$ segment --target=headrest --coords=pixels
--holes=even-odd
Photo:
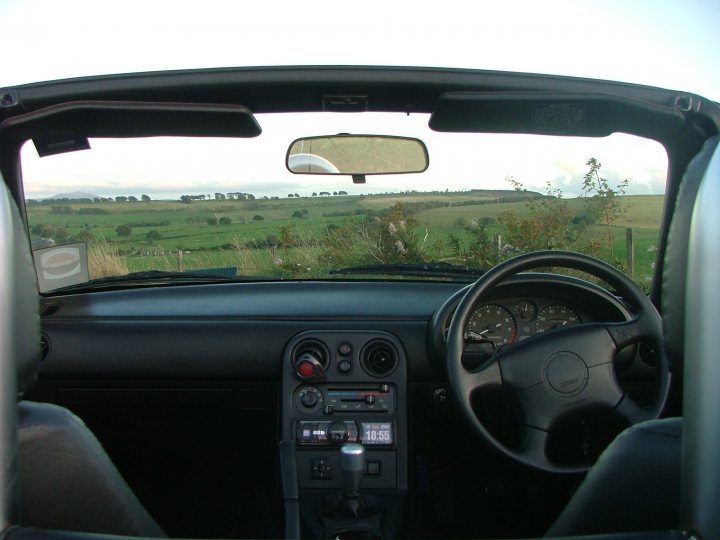
[[[26,228],[17,206],[3,181],[3,186],[0,190],[0,204],[10,206],[12,222],[12,229],[5,237],[13,242],[13,276],[2,276],[12,284],[11,312],[13,316],[9,322],[15,352],[17,375],[17,390],[20,395],[36,382],[41,355],[40,338],[39,296],[35,271],[32,259],[29,239]],[[0,324],[8,324],[1,320]]]
[[[707,141],[701,150],[690,162],[681,182],[669,231],[662,276],[662,308],[665,349],[673,375],[682,376],[683,364],[685,307],[688,254],[688,245],[693,212],[699,187],[709,162],[718,144],[720,137],[716,136]]]

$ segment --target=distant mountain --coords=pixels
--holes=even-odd
[[[98,195],[91,194],[86,192],[75,191],[75,192],[64,193],[55,195],[48,199],[91,199],[98,198]]]

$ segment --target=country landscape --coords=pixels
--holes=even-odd
[[[170,271],[203,268],[235,268],[238,276],[270,276],[280,278],[328,278],[331,270],[352,265],[437,261],[484,268],[523,251],[548,248],[579,250],[602,258],[630,273],[638,283],[649,285],[664,200],[662,195],[612,196],[612,214],[593,205],[592,197],[565,198],[549,185],[547,193],[528,192],[516,186],[515,190],[477,190],[457,192],[410,192],[367,195],[321,192],[309,196],[263,197],[245,193],[220,193],[182,196],[176,200],[154,200],[142,194],[103,198],[87,194],[67,194],[48,199],[26,201],[33,247],[72,242],[87,242],[92,278],[154,269]],[[627,228],[632,228],[633,260],[628,259],[626,246]]]

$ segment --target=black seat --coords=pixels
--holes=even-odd
[[[55,405],[19,400],[18,405],[18,420],[19,524],[28,527],[134,536],[165,537],[164,533],[135,496],[94,436],[76,416],[66,409]],[[3,186],[4,198],[9,202],[13,219],[15,287],[13,334],[17,363],[17,387],[20,396],[36,382],[40,359],[40,335],[39,298],[27,232],[18,210],[7,189]]]
[[[546,535],[553,537],[637,531],[648,531],[678,528],[681,493],[682,418],[647,421],[628,428],[604,451],[575,494]],[[683,363],[686,277],[688,256],[688,246],[693,210],[704,172],[718,145],[720,138],[716,137],[709,140],[689,165],[680,186],[669,234],[665,258],[662,287],[664,339],[671,371],[676,375],[682,375]]]
[[[682,421],[679,417],[645,422],[632,426],[619,435],[600,457],[570,501],[545,536],[555,537],[673,529],[677,527],[679,516],[681,459],[681,437]]]

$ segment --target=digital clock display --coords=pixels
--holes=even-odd
[[[388,422],[384,423],[367,423],[363,422],[362,425],[363,436],[362,443],[365,445],[393,445],[393,437],[392,424]]]

